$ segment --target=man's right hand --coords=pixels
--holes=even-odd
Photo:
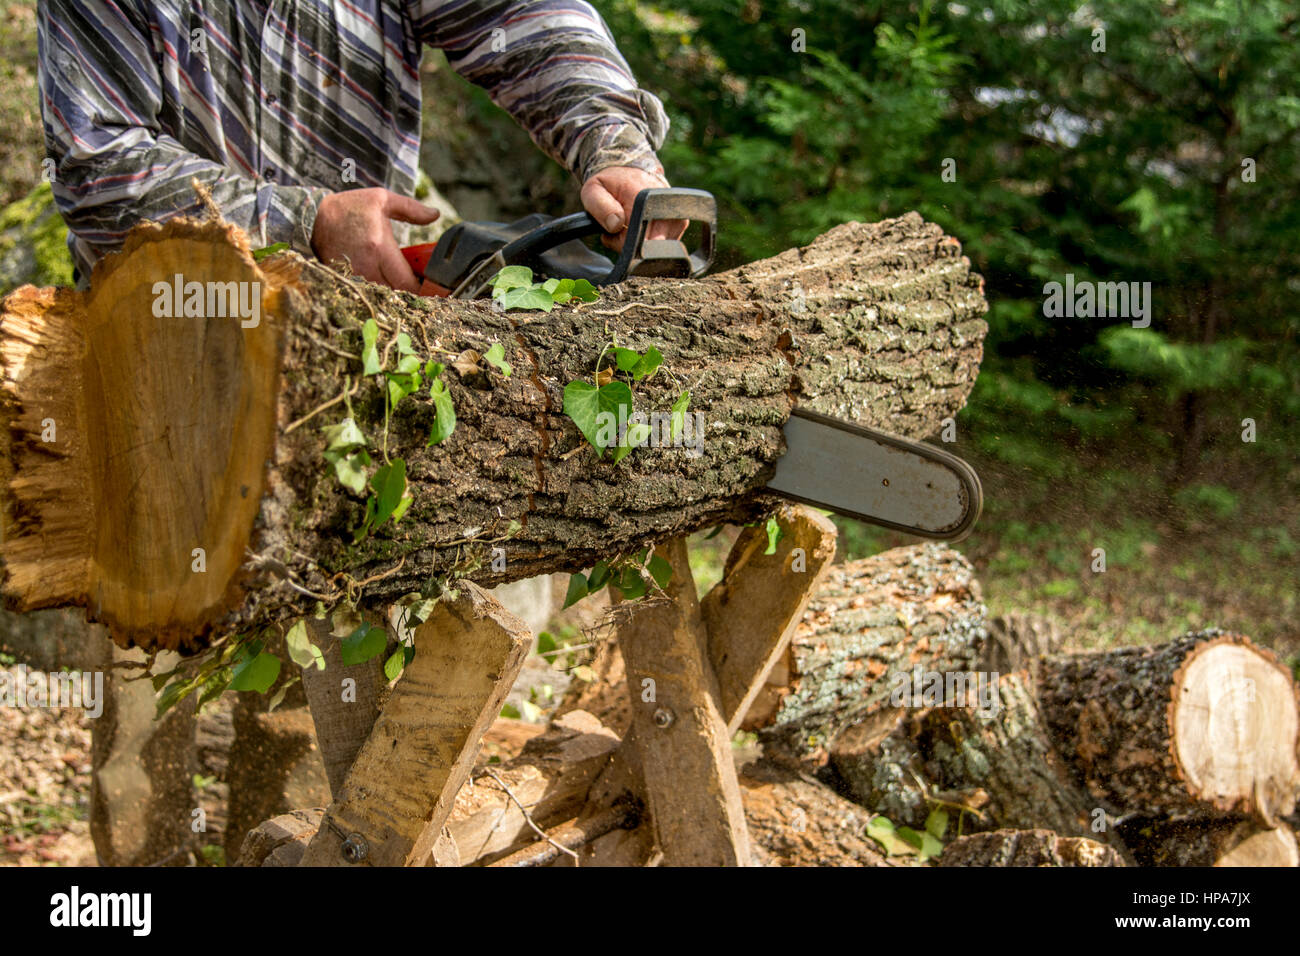
[[[386,284],[395,289],[415,293],[421,284],[402,254],[393,233],[390,221],[394,219],[418,225],[427,225],[439,218],[439,211],[383,188],[366,188],[332,193],[324,198],[319,205],[312,235],[312,246],[318,258],[325,263],[345,259],[354,273],[374,282]]]

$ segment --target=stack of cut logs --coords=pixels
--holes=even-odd
[[[1298,781],[1296,688],[1287,669],[1244,637],[1208,630],[1159,645],[1077,654],[1057,654],[1060,638],[1050,626],[1029,617],[987,619],[969,562],[953,550],[930,545],[902,548],[828,569],[741,726],[758,732],[763,755],[742,765],[739,779],[753,862],[775,865],[890,865],[916,858],[886,855],[865,833],[873,815],[920,830],[934,807],[946,808],[950,820],[939,865],[1297,865],[1296,838],[1284,818],[1293,813]],[[429,861],[469,865],[638,865],[656,859],[654,831],[638,801],[601,801],[634,710],[617,644],[602,644],[593,667],[598,680],[574,687],[546,730],[499,722],[494,738],[518,755],[497,764],[479,763],[456,800],[439,844]],[[244,849],[244,864],[295,864],[319,825],[319,810],[275,818],[253,832]],[[955,700],[947,685],[947,674],[972,674],[969,696]]]

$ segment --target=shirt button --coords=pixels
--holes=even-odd
[[[273,106],[277,103],[277,98],[275,94],[267,94],[265,101],[267,106]]]
[[[264,178],[268,181],[274,181],[277,177],[277,173],[276,169],[272,167],[268,167],[264,172]]]

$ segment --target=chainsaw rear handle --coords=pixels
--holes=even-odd
[[[707,191],[685,188],[650,188],[641,191],[635,199],[622,252],[607,275],[593,283],[599,286],[614,284],[631,275],[675,277],[697,277],[706,273],[713,260],[717,216],[715,198]],[[501,258],[508,265],[525,261],[568,241],[605,234],[604,228],[586,211],[557,218],[507,244],[500,250]],[[703,228],[700,247],[691,253],[680,240],[645,240],[650,223],[664,220],[687,220],[701,223]]]

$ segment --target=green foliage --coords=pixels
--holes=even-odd
[[[66,226],[56,209],[50,184],[41,181],[23,197],[0,209],[0,294],[5,294],[25,282],[40,286],[69,286],[73,284],[73,263],[66,244],[68,234]]]
[[[600,457],[619,438],[615,431],[608,424],[623,421],[632,414],[633,398],[630,387],[622,382],[613,381],[598,387],[584,381],[572,381],[565,388],[563,398],[563,411],[575,424]]]
[[[991,0],[982,4],[824,2],[709,0],[597,0],[637,75],[664,98],[673,126],[661,155],[674,180],[712,190],[720,202],[719,264],[727,266],[774,254],[849,220],[871,221],[915,209],[957,236],[987,283],[990,329],[981,379],[966,419],[987,453],[1034,470],[1049,469],[1062,447],[1118,439],[1196,460],[1203,436],[1248,416],[1277,427],[1300,414],[1300,329],[1293,277],[1300,272],[1300,100],[1282,79],[1300,72],[1300,23],[1289,0],[1236,4],[1197,0],[1168,5],[1102,0],[1082,6],[1075,0]],[[1116,319],[1045,317],[1043,285],[1069,275],[1078,281],[1151,282],[1151,327],[1116,327]],[[805,31],[806,51],[793,43],[796,29]],[[1005,388],[982,385],[1000,375]]]
[[[776,549],[783,533],[779,523],[775,516],[770,516],[765,523],[765,531],[767,538],[767,545],[765,551],[765,555],[771,555],[776,553]]]
[[[271,256],[290,249],[289,243],[281,242],[252,251],[253,258],[256,262],[260,262]]]
[[[589,575],[576,573],[570,576],[563,608],[568,608],[589,595],[607,587],[625,600],[634,600],[645,596],[652,586],[660,591],[666,588],[672,577],[672,568],[669,562],[658,554],[650,554],[647,560],[647,549],[632,555],[607,561],[598,561],[593,567]]]
[[[341,662],[345,667],[363,663],[383,653],[387,644],[386,632],[381,628],[364,622],[341,641]]]
[[[597,301],[600,292],[586,279],[549,279],[535,283],[531,268],[516,265],[504,267],[490,281],[493,299],[499,303],[503,309],[536,310],[550,312],[555,305],[564,305],[574,302],[587,303]]]
[[[1186,511],[1194,513],[1206,513],[1220,520],[1230,518],[1238,512],[1240,504],[1238,496],[1225,486],[1214,484],[1194,484],[1181,489],[1175,495],[1175,502]]]
[[[620,346],[614,341],[607,345],[598,358],[594,384],[579,380],[568,383],[564,392],[564,412],[576,425],[600,458],[610,449],[612,463],[617,464],[650,438],[652,430],[647,423],[630,421],[634,411],[634,397],[629,385],[613,377],[620,372],[636,383],[652,378],[664,365],[661,351],[652,345],[643,353]],[[688,391],[683,391],[670,408],[670,440],[676,441],[683,429],[690,398]],[[613,368],[600,368],[607,354],[613,355]],[[619,428],[625,424],[625,431],[619,435]]]
[[[269,689],[279,675],[282,664],[278,657],[262,650],[263,645],[260,639],[247,646],[233,663],[233,672],[228,686],[230,690],[264,693]]]

